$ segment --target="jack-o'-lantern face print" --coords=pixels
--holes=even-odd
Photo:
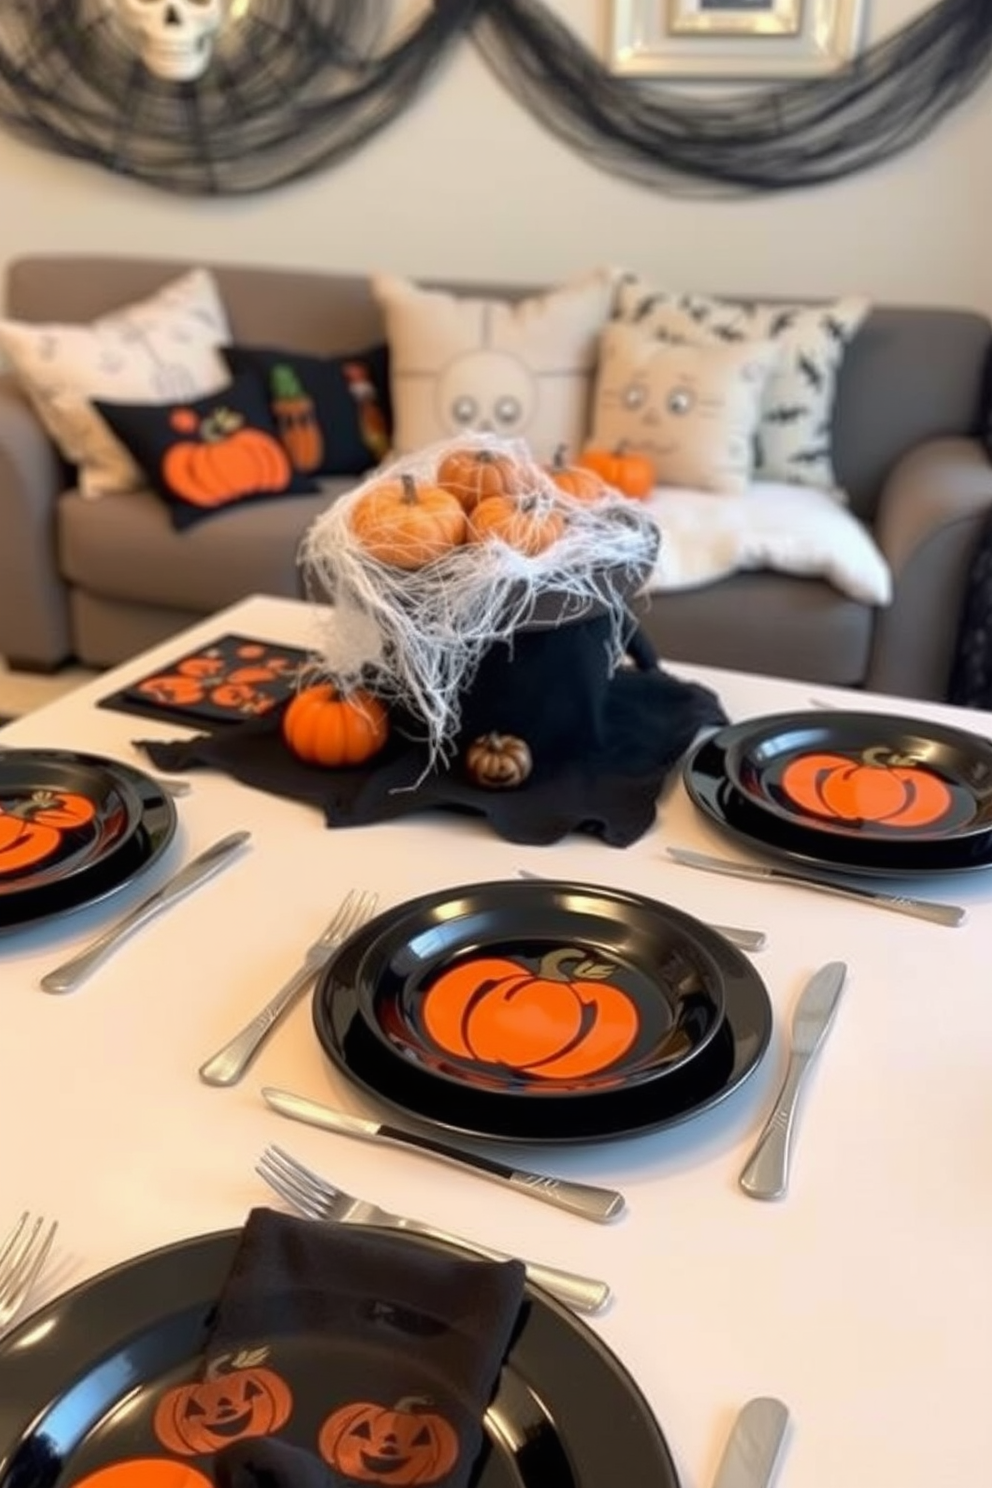
[[[271,710],[291,688],[296,669],[289,657],[255,643],[247,643],[233,648],[220,646],[181,660],[170,669],[143,679],[133,688],[135,695],[143,700],[179,709],[194,709],[206,703],[213,714],[249,717],[259,716]]]
[[[20,799],[8,800],[0,805],[0,876],[14,875],[49,859],[59,851],[67,834],[86,826],[92,821],[96,813],[96,806],[88,797],[75,793],[39,789]]]
[[[430,1484],[445,1476],[459,1459],[459,1439],[453,1426],[425,1400],[409,1399],[388,1407],[374,1402],[353,1402],[337,1409],[324,1421],[319,1434],[319,1452],[326,1462],[344,1477],[361,1482],[402,1485]]]
[[[574,1081],[606,1071],[631,1049],[640,1031],[639,1011],[626,991],[610,979],[617,968],[568,946],[547,953],[535,969],[511,957],[482,956],[463,961],[440,975],[425,993],[422,1012],[427,1032],[439,1049],[458,1058],[511,1069],[535,1081]]]
[[[153,1420],[154,1434],[166,1449],[182,1456],[217,1452],[235,1440],[272,1434],[285,1424],[292,1412],[293,1396],[289,1385],[279,1374],[262,1364],[268,1351],[260,1349],[218,1359],[209,1366],[204,1378],[168,1390],[158,1403]]]

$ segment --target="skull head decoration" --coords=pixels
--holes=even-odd
[[[230,0],[112,0],[112,9],[125,35],[151,73],[167,81],[180,82],[192,81],[203,75],[209,65],[216,37],[227,17]]]

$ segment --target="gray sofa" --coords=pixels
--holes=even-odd
[[[855,512],[868,524],[894,571],[895,603],[879,610],[856,602],[820,580],[764,572],[735,575],[703,589],[651,596],[641,617],[663,660],[692,662],[927,698],[945,698],[970,563],[992,502],[992,468],[977,437],[983,374],[992,343],[992,323],[964,309],[878,307],[873,310],[847,352],[840,378],[834,425],[834,463]],[[149,492],[84,501],[13,379],[0,374],[0,654],[20,666],[52,670],[71,657],[95,668],[114,664],[248,593],[301,594],[297,552],[300,536],[335,491],[246,506],[180,533],[173,529],[164,506]],[[213,264],[237,340],[333,355],[385,338],[381,316],[364,276]],[[4,312],[22,320],[83,322],[153,292],[189,263],[67,254],[22,258],[7,267]],[[505,294],[522,295],[529,286],[502,286]]]

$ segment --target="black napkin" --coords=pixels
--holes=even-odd
[[[320,1224],[259,1208],[252,1210],[210,1326],[205,1352],[204,1379],[223,1383],[245,1369],[244,1388],[231,1394],[228,1444],[215,1451],[213,1476],[222,1488],[340,1488],[360,1482],[437,1484],[439,1488],[465,1488],[484,1445],[482,1421],[520,1314],[525,1275],[522,1263],[470,1259],[411,1243],[402,1236]],[[215,1390],[215,1435],[225,1430]],[[251,1397],[248,1376],[253,1376],[258,1393]]]
[[[521,634],[510,645],[493,646],[463,699],[457,757],[448,768],[428,769],[427,747],[398,719],[385,748],[362,767],[329,769],[306,765],[293,756],[280,736],[282,709],[261,719],[183,741],[135,740],[159,769],[178,771],[198,766],[213,767],[263,791],[320,806],[328,826],[357,826],[396,818],[425,809],[440,808],[482,815],[502,838],[523,844],[542,845],[557,841],[571,831],[582,831],[620,848],[634,841],[653,826],[657,799],[670,772],[700,730],[729,721],[716,694],[703,686],[678,679],[657,666],[652,650],[640,631],[633,635],[627,650],[632,662],[609,672],[606,621],[599,619],[583,624]],[[495,791],[476,785],[460,762],[464,743],[490,730],[526,738],[534,761],[533,774],[515,790]]]

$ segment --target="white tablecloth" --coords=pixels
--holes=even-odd
[[[354,1192],[510,1250],[607,1278],[616,1292],[611,1310],[591,1323],[643,1387],[668,1438],[686,1488],[708,1485],[737,1407],[752,1394],[780,1395],[793,1415],[779,1480],[791,1488],[918,1488],[988,1481],[992,1456],[992,1414],[988,1402],[992,1329],[992,871],[917,882],[913,891],[966,904],[969,922],[954,931],[792,888],[745,884],[676,866],[663,855],[668,842],[747,856],[696,813],[678,782],[661,799],[656,829],[624,851],[576,835],[551,848],[527,849],[497,839],[479,819],[440,814],[336,833],[315,812],[200,771],[171,849],[146,876],[109,903],[0,939],[3,1020],[0,1046],[1,1230],[25,1207],[59,1217],[60,1235],[39,1302],[121,1260],[183,1237],[240,1224],[251,1207],[272,1199],[252,1169],[264,1145],[274,1139]],[[260,1085],[281,1085],[360,1113],[371,1108],[329,1065],[312,1034],[308,999],[296,1006],[241,1085],[226,1091],[203,1086],[195,1069],[282,981],[348,886],[373,885],[384,907],[431,888],[513,875],[518,868],[627,886],[709,919],[765,928],[770,944],[755,959],[777,1014],[771,1049],[754,1076],[717,1108],[675,1128],[579,1148],[516,1151],[519,1161],[622,1188],[630,1210],[618,1224],[599,1227],[428,1160],[292,1125],[261,1104]],[[180,736],[180,729],[93,706],[122,683],[228,630],[306,645],[314,616],[295,603],[255,597],[0,732],[0,743],[81,748],[147,766],[133,739]],[[789,1013],[806,978],[824,960],[847,960],[850,981],[801,1110],[792,1190],[782,1203],[753,1202],[736,1180],[785,1069]],[[215,837],[241,825],[252,828],[252,848],[220,876],[138,934],[73,996],[45,996],[38,979]],[[992,736],[992,715],[832,691],[732,673],[673,667],[716,688],[734,720],[806,705],[810,695],[944,719]]]

